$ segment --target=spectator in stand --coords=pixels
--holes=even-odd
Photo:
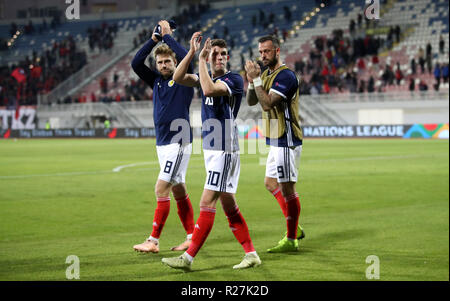
[[[283,29],[282,33],[284,41],[286,41],[288,37],[288,31],[285,29]]]
[[[12,93],[16,94],[20,105],[36,105],[38,94],[46,94],[67,78],[82,67],[86,62],[86,58],[85,53],[77,49],[74,39],[70,35],[67,38],[59,42],[55,42],[52,48],[42,53],[33,52],[31,57],[27,57],[15,65],[0,67],[0,86],[2,86],[3,94],[8,95]],[[16,80],[12,76],[12,72],[17,68],[21,68],[25,81],[19,86]]]
[[[374,69],[374,70],[378,71],[379,67],[379,58],[377,54],[376,54],[372,56],[372,65]]]
[[[440,63],[436,63],[434,70],[434,75],[436,82],[434,86],[435,90],[438,91],[440,86],[441,76],[441,68],[439,64]]]
[[[330,87],[326,78],[323,82],[323,85],[322,90],[324,94],[329,94],[330,92]]]
[[[395,73],[395,77],[397,82],[397,85],[400,85],[402,80],[403,80],[403,76],[404,77],[400,67],[400,65],[397,61],[397,68]]]
[[[106,94],[108,89],[108,86],[107,79],[108,78],[104,77],[100,80],[100,85],[101,93]]]
[[[361,29],[363,16],[362,15],[360,12],[357,17],[357,20],[358,28]]]
[[[416,74],[416,62],[414,58],[414,56],[411,60],[411,74],[414,75]]]
[[[358,92],[359,93],[364,93],[365,91],[365,81],[363,80],[361,80],[359,85]]]
[[[303,75],[304,73],[305,64],[303,60],[299,60],[301,61],[296,61],[295,64],[295,71],[300,74]]]
[[[363,58],[359,58],[357,63],[358,69],[358,74],[361,75],[362,75],[366,68],[365,62]]]
[[[118,84],[118,81],[119,77],[116,71],[113,76],[113,87],[116,88],[117,88]]]
[[[420,47],[418,52],[419,64],[420,65],[422,74],[425,73],[425,62],[424,51],[422,47]]]
[[[352,36],[354,35],[355,31],[356,24],[354,20],[352,18],[350,21],[349,27],[349,31]]]
[[[287,6],[285,6],[283,7],[284,11],[284,16],[288,23],[289,22],[291,21],[292,14],[289,7]]]
[[[265,21],[265,14],[263,10],[261,9],[259,9],[259,25],[264,25]]]
[[[386,63],[385,69],[382,75],[383,84],[384,86],[388,85],[392,85],[395,77],[394,73],[392,71],[391,67],[387,64]]]
[[[448,83],[449,81],[449,64],[447,63],[442,66],[441,74],[444,82],[444,83]]]
[[[409,91],[413,92],[415,89],[415,81],[413,77],[411,77],[410,80],[409,87]]]
[[[394,29],[394,33],[396,38],[396,42],[399,43],[400,41],[401,34],[401,30],[399,25],[396,25]]]
[[[429,41],[426,47],[426,62],[429,74],[430,73],[432,73],[432,46],[430,42]]]
[[[419,91],[427,91],[428,89],[428,85],[422,80],[420,80],[419,87]]]
[[[375,90],[375,81],[373,76],[370,76],[369,80],[368,85],[367,91],[370,93],[373,93]]]
[[[439,52],[442,54],[444,54],[445,50],[445,41],[443,37],[441,36],[443,35],[440,35],[439,42]]]

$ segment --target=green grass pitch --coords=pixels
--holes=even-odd
[[[300,167],[300,180],[297,185],[302,207],[300,221],[308,235],[301,241],[299,253],[269,254],[264,251],[273,245],[284,235],[285,221],[275,199],[264,189],[264,155],[241,154],[241,172],[237,200],[263,264],[255,269],[236,271],[231,268],[242,260],[243,250],[230,231],[222,207],[218,206],[214,228],[195,260],[191,274],[169,269],[161,263],[161,258],[181,254],[170,251],[171,247],[183,241],[186,235],[178,218],[175,201],[171,201],[171,211],[160,240],[161,250],[159,254],[134,253],[132,246],[143,241],[150,234],[155,206],[154,187],[159,170],[154,139],[103,139],[65,139],[19,140],[0,140],[0,280],[66,280],[66,256],[75,255],[80,259],[80,280],[149,280],[153,281],[240,280],[366,280],[367,256],[377,255],[380,263],[380,280],[449,280],[449,140],[369,140],[343,139],[305,140]],[[202,154],[192,155],[187,175],[187,184],[197,220],[205,176]],[[111,171],[117,166],[142,163],[124,168],[118,172]]]

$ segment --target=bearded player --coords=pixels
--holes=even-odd
[[[265,122],[265,128],[266,144],[271,147],[267,158],[265,182],[266,189],[270,191],[277,200],[286,219],[287,232],[284,238],[274,247],[266,250],[271,253],[298,251],[298,240],[305,236],[303,230],[298,223],[301,209],[299,198],[295,186],[298,179],[298,171],[302,149],[302,142],[303,136],[298,113],[299,105],[299,84],[295,73],[282,63],[280,57],[280,42],[275,36],[266,36],[259,39],[259,51],[263,65],[268,68],[261,74],[261,67],[255,62],[247,61],[245,67],[249,84],[247,95],[247,103],[251,106],[259,103],[263,111],[263,118]]]
[[[163,43],[154,50],[157,72],[150,69],[144,63],[147,57],[158,43],[158,39],[154,32],[151,38],[137,53],[132,62],[132,67],[136,74],[153,89],[154,119],[156,134],[156,145],[160,167],[160,171],[155,188],[157,203],[153,221],[153,229],[150,236],[144,242],[133,247],[137,251],[159,253],[159,239],[170,210],[170,191],[176,200],[179,216],[187,235],[186,240],[178,246],[171,248],[175,251],[184,251],[189,247],[194,229],[193,209],[185,185],[185,177],[192,148],[192,134],[189,122],[189,109],[194,93],[193,88],[182,86],[174,82],[172,77],[176,67],[177,61],[183,59],[187,51],[171,37],[172,31],[167,21],[163,20],[158,23],[161,28],[160,33]],[[178,127],[171,128],[173,119],[182,125],[180,131]]]

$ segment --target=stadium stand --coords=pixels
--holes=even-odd
[[[300,4],[292,0],[268,2],[243,0],[238,4],[231,1],[219,1],[209,8],[186,7],[178,17],[165,13],[143,16],[123,17],[101,20],[97,18],[64,23],[33,34],[20,35],[11,49],[2,53],[2,65],[10,68],[0,76],[0,86],[8,86],[6,80],[15,81],[11,76],[11,62],[33,54],[34,49],[48,49],[52,43],[73,37],[78,49],[85,51],[88,63],[82,69],[50,92],[39,97],[40,104],[64,104],[61,111],[68,111],[70,103],[96,103],[97,113],[123,115],[139,113],[125,103],[129,101],[152,100],[152,91],[139,80],[129,66],[137,50],[148,38],[153,27],[159,19],[173,18],[181,25],[175,32],[175,37],[187,47],[192,33],[200,29],[205,36],[225,38],[229,45],[231,57],[230,69],[243,71],[243,63],[246,59],[258,57],[256,40],[264,34],[276,34],[282,41],[282,57],[288,66],[296,70],[301,78],[301,94],[345,94],[374,92],[391,94],[428,89],[448,92],[448,59],[449,47],[448,0],[381,0],[381,19],[376,22],[366,20],[363,16],[365,1],[325,1],[305,0]],[[112,24],[116,33],[113,46],[107,51],[100,51],[90,45],[88,28],[102,28],[103,24]],[[308,118],[318,124],[322,122],[342,124],[343,120],[316,101],[307,100],[303,118],[307,124]],[[119,118],[124,126],[144,124],[143,118]],[[0,25],[0,37],[10,37],[10,25]],[[10,105],[4,90],[0,94],[0,104]],[[255,110],[249,109],[247,115],[251,118],[260,114]],[[350,55],[350,59],[342,58],[343,50],[338,48],[344,48]],[[83,122],[74,120],[69,126],[81,126]],[[76,105],[79,115],[89,112]],[[116,111],[107,111],[103,105],[114,107]],[[335,57],[338,51],[341,57]],[[425,67],[422,73],[421,63]]]

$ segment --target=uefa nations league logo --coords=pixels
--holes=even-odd
[[[366,18],[370,20],[379,20],[380,18],[380,5],[379,0],[365,0],[366,6],[364,12]]]

